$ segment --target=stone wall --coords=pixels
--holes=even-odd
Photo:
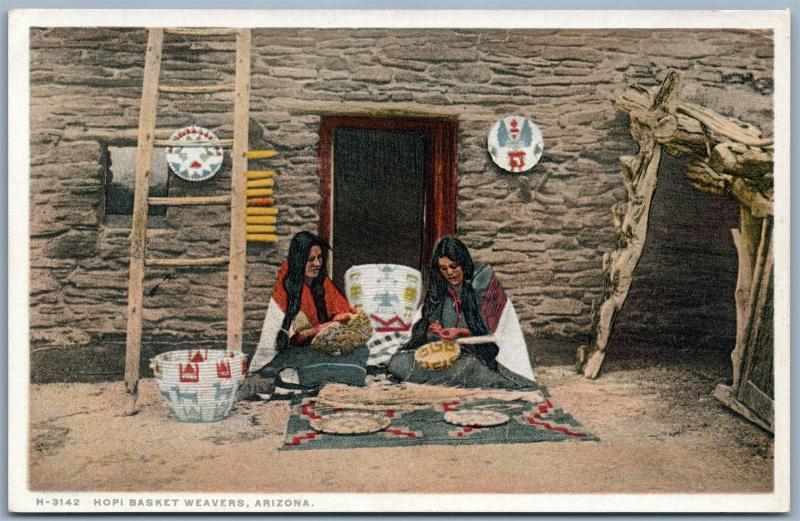
[[[632,83],[656,84],[672,68],[685,75],[681,98],[772,130],[772,42],[770,33],[753,31],[623,30],[445,30],[255,29],[252,69],[251,148],[274,147],[281,155],[261,164],[277,170],[276,199],[280,210],[277,245],[249,244],[244,349],[253,350],[277,269],[295,231],[317,229],[319,197],[317,147],[320,114],[383,110],[446,115],[458,117],[458,232],[480,262],[491,262],[513,300],[527,334],[577,339],[589,333],[591,302],[602,292],[600,257],[615,244],[609,206],[625,197],[617,157],[635,152],[624,118],[615,112],[612,101]],[[105,146],[134,146],[147,31],[140,29],[58,29],[31,30],[31,340],[33,381],[120,378],[123,366],[129,230],[104,225],[104,179],[100,162]],[[677,193],[654,212],[651,228],[661,226],[683,236],[681,253],[667,252],[674,233],[654,233],[643,259],[642,279],[636,281],[620,322],[626,338],[648,338],[646,324],[657,323],[659,336],[717,345],[733,337],[735,322],[732,303],[735,257],[727,228],[736,222],[736,207],[689,191],[664,189],[664,194]],[[191,345],[224,347],[226,271],[211,268],[191,271],[152,271],[146,279],[143,360],[158,351]],[[165,227],[149,231],[149,252],[154,256],[223,256],[227,248],[227,209],[206,207],[168,210]],[[232,81],[234,44],[222,37],[204,43],[168,35],[164,49],[162,83],[194,84]],[[513,113],[531,117],[543,131],[546,150],[540,163],[525,175],[507,174],[494,166],[485,148],[486,136],[493,121]],[[223,93],[183,98],[163,94],[159,104],[159,133],[166,136],[186,124],[202,124],[224,138],[231,137],[232,95]],[[723,265],[721,291],[709,290],[692,300],[692,321],[685,321],[686,295],[661,290],[655,307],[647,288],[676,288],[693,279],[675,266],[677,257],[707,266]],[[169,195],[219,193],[229,185],[228,166],[210,182],[195,186],[172,177]],[[721,212],[721,224],[699,241],[669,224],[682,216],[698,216],[701,223]],[[707,331],[721,332],[710,341]]]

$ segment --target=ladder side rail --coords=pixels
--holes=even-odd
[[[128,292],[126,352],[125,365],[125,385],[128,396],[125,414],[134,414],[137,410],[137,406],[142,326],[142,309],[144,269],[150,175],[150,169],[155,133],[155,125],[158,97],[158,89],[163,41],[163,29],[154,28],[149,31],[143,78],[143,84],[139,120],[134,201],[131,229],[131,241]]]
[[[229,351],[242,351],[242,334],[244,322],[244,304],[246,260],[245,215],[246,172],[248,168],[249,114],[251,79],[251,29],[238,29],[236,41],[236,55],[234,129],[232,154],[231,191],[231,217],[228,288],[227,347]]]

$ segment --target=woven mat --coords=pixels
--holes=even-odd
[[[295,450],[406,446],[427,444],[442,445],[502,444],[573,440],[598,440],[589,433],[571,416],[555,405],[544,388],[539,388],[543,398],[539,404],[521,400],[507,401],[495,399],[463,400],[456,399],[417,410],[400,410],[389,407],[375,409],[370,412],[391,418],[391,424],[387,429],[373,434],[353,435],[325,434],[312,430],[310,420],[328,414],[351,409],[321,405],[313,398],[307,398],[293,405],[282,450]],[[493,427],[477,428],[452,425],[444,421],[444,412],[460,409],[487,409],[504,413],[511,418],[506,424]]]

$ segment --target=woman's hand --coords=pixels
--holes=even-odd
[[[340,313],[336,314],[333,318],[333,321],[338,322],[345,322],[349,321],[352,317],[352,314],[348,312],[343,312],[345,313]]]
[[[470,334],[469,329],[463,328],[441,328],[437,334],[444,340],[449,341],[461,337],[469,336]]]
[[[313,329],[314,334],[312,335],[314,336],[331,327],[335,324],[337,323],[335,319],[334,321],[327,322],[319,325]]]
[[[301,346],[306,345],[311,341],[316,334],[316,330],[312,328],[304,330],[293,335],[290,341],[293,345]]]
[[[306,345],[310,343],[313,338],[323,331],[337,323],[336,320],[321,324],[315,327],[298,332],[290,340],[293,345]]]
[[[433,322],[429,325],[428,330],[429,332],[434,334],[439,335],[442,330],[442,325],[438,322]]]

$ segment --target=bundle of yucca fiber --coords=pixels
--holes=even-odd
[[[485,399],[495,399],[501,401],[526,401],[534,404],[543,402],[545,398],[541,392],[534,390],[523,391],[435,386],[409,383],[394,383],[386,381],[372,383],[364,387],[355,387],[342,384],[326,384],[315,399],[316,403],[322,406],[353,409],[374,410],[383,410],[388,407],[400,410],[415,410],[429,408],[456,400],[463,403]]]

